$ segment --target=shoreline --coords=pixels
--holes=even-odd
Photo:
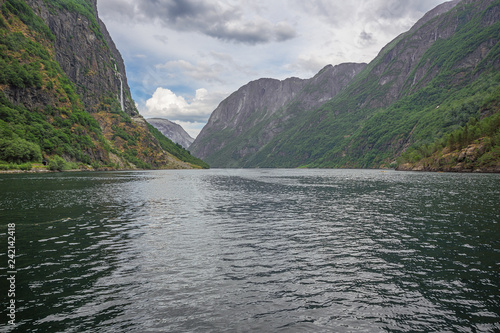
[[[487,174],[500,173],[500,168],[499,166],[487,168],[468,169],[458,165],[453,167],[439,168],[428,166],[415,165],[407,163],[392,169],[380,169],[383,170],[392,170],[400,172],[423,172],[446,173],[480,173]],[[180,170],[178,169],[113,169],[109,168],[89,169],[80,169],[58,170],[50,170],[47,168],[34,168],[30,170],[12,169],[14,170],[0,170],[0,174],[15,174],[30,173],[34,174],[39,173],[49,173],[72,172],[102,172],[125,171],[172,170]],[[377,168],[366,168],[366,170],[377,170]],[[327,170],[332,168],[323,168]],[[336,168],[339,169],[346,169],[344,168]]]
[[[460,173],[500,173],[500,166],[477,168],[467,168],[462,165],[458,164],[454,166],[439,167],[431,166],[415,165],[410,163],[406,163],[398,166],[395,170],[398,171],[408,171],[423,172]]]

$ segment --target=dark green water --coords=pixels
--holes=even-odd
[[[381,172],[377,170],[279,170],[226,170],[0,175],[0,244],[2,321],[1,332],[462,332],[500,332],[500,175]],[[15,223],[16,249],[16,326],[8,326],[7,235],[9,223]]]

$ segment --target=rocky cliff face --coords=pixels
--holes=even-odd
[[[499,98],[494,91],[499,83],[500,55],[498,33],[500,26],[500,2],[493,0],[476,1],[465,0],[447,2],[430,11],[407,32],[400,35],[381,50],[377,57],[367,65],[353,68],[343,65],[328,67],[309,82],[297,81],[302,85],[293,97],[281,104],[282,108],[267,110],[265,105],[255,105],[254,100],[282,101],[280,91],[275,88],[275,97],[256,94],[259,88],[253,88],[260,80],[245,86],[222,103],[214,112],[207,125],[191,147],[192,151],[218,166],[275,167],[383,167],[392,164],[400,154],[413,145],[424,145],[464,125],[472,117],[479,118],[496,111],[485,111],[488,102]],[[324,75],[334,69],[339,72],[334,75]],[[245,113],[244,105],[252,105]]]
[[[164,135],[175,143],[179,144],[186,149],[188,149],[194,140],[181,126],[166,119],[160,118],[151,118],[146,121],[156,128]]]
[[[367,64],[359,64],[352,63],[335,66],[328,65],[324,68],[314,77],[310,79],[289,78],[282,81],[274,79],[265,78],[250,82],[231,95],[220,104],[212,114],[208,122],[189,149],[197,156],[205,160],[213,166],[244,166],[248,158],[258,151],[286,128],[289,121],[303,111],[312,109],[324,103],[339,93]]]
[[[123,61],[104,25],[97,15],[96,0],[0,0],[0,107],[1,155],[3,160],[41,162],[41,158],[50,159],[57,155],[86,169],[91,164],[96,168],[179,168],[206,167],[206,164],[190,155],[187,151],[177,146],[148,124],[138,113],[130,94]],[[37,153],[27,158],[5,154],[14,147],[24,147]]]
[[[56,37],[54,45],[57,61],[68,76],[74,83],[78,93],[81,97],[88,112],[98,112],[102,106],[104,98],[112,98],[119,102],[123,99],[123,111],[132,116],[139,116],[132,100],[127,80],[124,62],[104,24],[97,15],[97,0],[91,0],[81,1],[82,11],[68,10],[69,6],[59,5],[55,2],[39,0],[27,0],[28,5],[34,10],[35,14],[42,18]]]

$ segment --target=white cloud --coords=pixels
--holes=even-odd
[[[183,96],[177,95],[169,89],[158,87],[151,97],[145,103],[145,107],[140,113],[147,118],[156,117],[165,118],[174,121],[198,123],[203,123],[207,121],[209,116],[223,97],[219,94],[209,94],[206,88],[197,89],[193,98],[187,101]]]
[[[187,133],[195,139],[201,130],[206,123],[210,115],[217,106],[220,101],[226,96],[222,94],[218,93],[211,94],[204,88],[197,89],[193,98],[187,100],[182,96],[177,95],[169,89],[158,87],[150,99],[145,102],[145,106],[140,113],[146,118],[164,118],[174,122],[182,126]]]
[[[205,61],[200,61],[195,65],[185,60],[177,60],[173,61],[169,61],[163,64],[156,65],[155,67],[158,69],[166,69],[175,73],[175,72],[180,71],[180,76],[187,76],[194,79],[204,81],[216,81],[221,82],[220,75],[223,70],[224,70],[224,66],[218,63],[209,63]]]

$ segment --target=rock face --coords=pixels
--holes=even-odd
[[[88,12],[70,11],[63,7],[47,6],[44,0],[26,0],[28,4],[38,16],[42,18],[56,37],[54,46],[56,51],[56,59],[64,71],[73,82],[86,107],[87,112],[97,112],[103,103],[103,95],[120,101],[123,95],[123,111],[132,116],[139,116],[132,100],[127,80],[124,62],[104,24],[97,15],[93,16],[89,13],[97,13],[97,0],[89,0],[81,2],[83,6],[90,7]]]
[[[446,2],[431,10],[408,31],[400,35],[383,48],[374,60],[367,64],[344,64],[333,67],[328,66],[310,80],[290,79],[283,81],[264,79],[254,81],[241,88],[221,103],[191,147],[192,152],[217,167],[387,167],[411,145],[427,144],[465,124],[472,117],[481,117],[483,104],[495,97],[493,90],[499,83],[500,58],[498,32],[500,28],[500,4],[493,0],[465,0]]]
[[[188,149],[194,140],[181,126],[166,119],[160,118],[150,118],[146,121],[159,130],[161,133],[174,142],[181,145],[186,149]]]
[[[124,63],[109,34],[97,14],[96,0],[6,0],[0,2],[2,9],[0,13],[0,95],[0,125],[5,147],[14,147],[27,141],[45,160],[59,156],[84,168],[132,169],[137,168],[182,168],[207,167],[206,163],[193,157],[185,149],[177,146],[150,125],[138,114],[128,86]],[[13,153],[6,157],[12,160],[16,158]],[[29,162],[41,162],[34,158]]]
[[[207,124],[193,143],[190,148],[194,155],[207,160],[213,167],[222,166],[228,167],[245,166],[249,157],[257,152],[268,143],[286,127],[289,121],[305,110],[310,110],[326,102],[340,92],[367,64],[348,63],[335,66],[329,65],[322,69],[317,75],[310,79],[289,78],[282,81],[274,79],[265,78],[250,82],[231,95],[220,104],[212,114]]]

